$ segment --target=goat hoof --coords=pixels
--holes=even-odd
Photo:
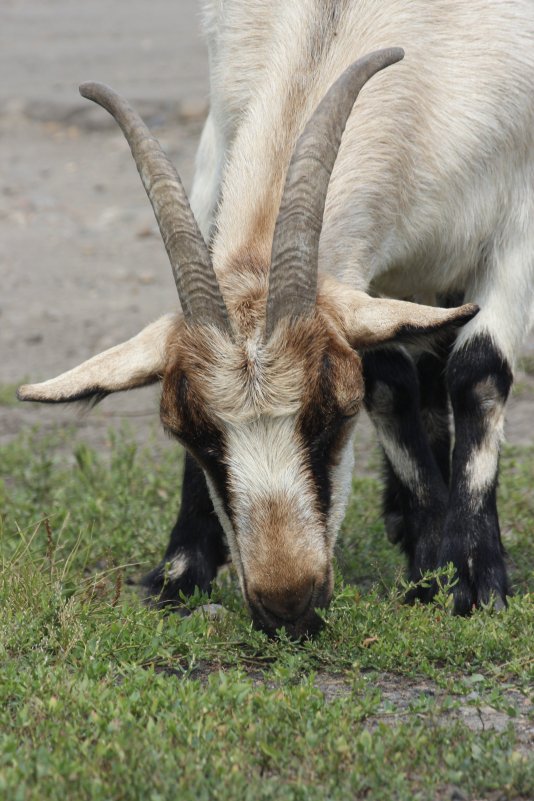
[[[190,559],[186,561],[184,557],[178,556],[173,559],[162,562],[153,570],[143,577],[139,583],[145,589],[145,602],[149,605],[161,608],[166,608],[170,611],[176,611],[185,616],[190,613],[184,606],[184,596],[187,598],[193,594],[197,588],[204,592],[210,593],[213,576],[206,571],[197,569],[197,560]]]
[[[501,582],[496,586],[492,583],[482,581],[475,585],[471,581],[460,580],[451,590],[454,599],[453,608],[454,615],[467,616],[477,609],[491,609],[497,612],[501,611],[507,608],[507,596],[510,594],[508,589],[507,582]]]

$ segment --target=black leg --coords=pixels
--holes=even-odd
[[[437,463],[446,485],[449,486],[450,476],[451,450],[451,425],[446,370],[451,351],[454,344],[455,336],[451,335],[450,341],[442,340],[437,351],[420,355],[417,361],[417,369],[419,381],[421,414],[424,427]],[[464,295],[460,292],[437,296],[437,304],[444,308],[459,306],[464,302]]]
[[[181,506],[177,521],[171,533],[170,541],[162,561],[158,566],[143,578],[142,583],[146,588],[150,598],[158,605],[176,606],[180,605],[180,594],[191,595],[196,587],[208,592],[219,567],[228,560],[228,552],[223,531],[212,505],[204,475],[201,469],[190,455],[186,453]]]
[[[423,353],[417,361],[417,368],[420,391],[420,404],[422,421],[437,464],[446,485],[448,486],[450,477],[451,437],[449,402],[446,378],[446,368],[449,349],[444,347],[440,354]]]
[[[413,361],[406,353],[398,349],[368,352],[363,358],[366,387],[366,406],[375,426],[387,459],[387,482],[384,496],[385,520],[389,538],[399,543],[408,557],[410,580],[418,581],[423,573],[436,567],[439,553],[442,530],[447,508],[447,488],[426,434],[421,413],[419,380]],[[413,596],[427,601],[432,591],[420,587]]]
[[[453,589],[455,613],[468,614],[474,606],[489,602],[493,596],[497,606],[504,606],[509,589],[496,505],[496,494],[499,452],[502,435],[504,408],[512,383],[512,373],[509,365],[493,344],[489,336],[479,333],[451,356],[447,373],[455,426],[455,444],[453,453],[449,506],[440,553],[440,564],[454,563],[457,571],[458,583]]]
[[[450,420],[446,374],[448,348],[442,348],[441,354],[423,353],[416,362],[421,421],[436,462],[445,483],[448,487],[450,472],[450,459],[451,443]],[[402,543],[405,538],[405,524],[402,500],[403,489],[387,457],[384,452],[384,485],[383,504],[385,525],[389,540],[393,543]],[[415,384],[412,377],[413,388],[415,394]]]

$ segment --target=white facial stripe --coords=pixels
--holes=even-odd
[[[234,518],[238,527],[239,544],[242,557],[245,563],[257,553],[261,537],[269,534],[258,530],[258,524],[271,505],[282,501],[287,519],[288,531],[298,538],[300,544],[314,550],[323,551],[323,529],[316,507],[316,498],[313,484],[306,465],[304,453],[295,428],[295,416],[280,418],[261,417],[248,424],[228,427],[226,431],[226,455]]]
[[[226,432],[226,454],[230,495],[238,547],[248,587],[261,591],[275,591],[296,586],[312,578],[322,584],[328,574],[333,544],[346,498],[345,486],[335,494],[335,526],[326,525],[319,509],[317,489],[309,467],[307,455],[297,428],[297,421],[294,415],[283,418],[260,417],[254,423],[228,428]]]
[[[345,510],[350,489],[354,455],[350,436],[346,441],[331,469],[331,501],[326,527],[318,510],[317,493],[294,417],[272,418],[266,416],[238,426],[227,426],[224,432],[229,498],[232,509],[231,521],[212,481],[206,476],[212,502],[225,532],[242,588],[246,582],[297,580],[300,571],[320,575],[326,571]]]
[[[302,448],[295,430],[295,417],[271,418],[263,416],[250,423],[228,427],[226,433],[227,452],[226,457],[231,483],[234,491],[239,496],[241,490],[246,490],[250,495],[252,501],[268,492],[276,493],[287,492],[296,496],[308,489],[308,478],[305,474]]]

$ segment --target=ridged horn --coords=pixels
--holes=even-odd
[[[211,323],[224,331],[232,332],[228,314],[212,264],[209,252],[195,219],[179,176],[158,142],[138,115],[121,96],[105,84],[94,82],[85,82],[79,87],[80,95],[100,105],[112,115],[124,133],[153,209],[171,265],[184,316],[189,324]]]
[[[360,59],[347,68],[327,92],[297,141],[289,166],[280,207],[275,227],[271,257],[265,331],[266,338],[270,337],[277,323],[286,316],[295,318],[310,315],[316,302],[319,239],[321,233],[325,203],[330,178],[338,152],[346,123],[361,89],[375,73],[401,60],[405,52],[400,48],[390,48],[374,52]]]

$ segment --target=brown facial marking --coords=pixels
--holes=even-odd
[[[339,461],[363,397],[363,378],[360,358],[340,336],[330,316],[320,303],[312,317],[280,322],[268,342],[263,339],[263,317],[265,309],[266,274],[260,263],[243,271],[251,286],[231,295],[229,284],[224,291],[234,326],[233,339],[207,326],[190,327],[180,323],[170,347],[171,354],[163,381],[161,416],[164,426],[182,441],[212,478],[235,534],[237,552],[243,572],[242,582],[253,616],[257,610],[264,623],[270,614],[268,625],[297,613],[308,616],[309,627],[315,626],[314,606],[327,606],[332,592],[330,535],[327,527],[331,492],[331,470]],[[254,483],[255,498],[249,481],[251,470],[241,472],[236,485],[234,471],[241,468],[240,448],[258,448],[250,465],[266,471],[269,454],[246,440],[256,425],[271,425],[268,420],[277,420],[293,432],[285,450],[301,472],[297,484]],[[258,437],[256,443],[273,441]]]
[[[299,424],[302,440],[307,450],[310,469],[314,479],[320,511],[324,517],[328,514],[332,491],[330,470],[338,461],[352,431],[355,416],[360,409],[363,401],[364,389],[361,361],[357,353],[348,347],[346,343],[335,336],[330,336],[324,346],[320,364],[316,365],[317,370],[309,386],[309,391],[299,415]]]
[[[257,557],[247,574],[245,584],[245,596],[255,622],[268,631],[273,632],[283,625],[291,636],[299,637],[320,627],[320,619],[315,612],[316,607],[324,608],[329,604],[332,592],[332,570],[327,549],[312,546],[294,514],[294,510],[285,497],[270,497],[269,502],[259,504],[251,510],[251,515],[258,527],[267,534],[261,539]]]
[[[286,497],[280,494],[254,504],[250,510],[250,518],[256,528],[268,532],[268,537],[262,538],[256,549],[255,573],[261,580],[262,591],[274,596],[278,593],[293,592],[319,577],[310,566],[316,564],[315,553],[310,549],[308,541],[302,538],[294,512]],[[252,574],[247,581],[252,590],[256,583]]]
[[[213,355],[203,336],[197,336],[183,322],[172,345],[174,359],[170,360],[163,379],[162,394],[160,404],[160,415],[164,428],[183,444],[210,476],[215,485],[227,512],[229,512],[227,478],[224,463],[224,436],[216,418],[212,415],[201,390],[203,375],[213,360]]]

